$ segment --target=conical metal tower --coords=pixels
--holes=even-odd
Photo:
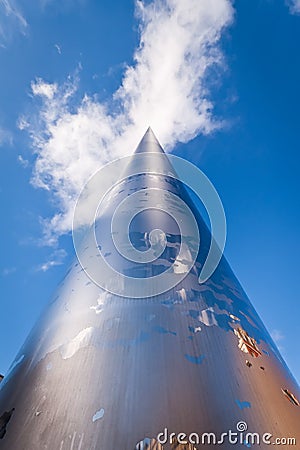
[[[199,284],[198,275],[208,253],[211,237],[198,211],[180,181],[174,179],[174,170],[150,128],[139,145],[131,162],[107,196],[96,221],[97,249],[117,273],[143,281],[160,274],[172,267],[173,273],[185,275],[177,285],[160,293],[153,286],[153,295],[136,297],[134,285],[128,288],[126,279],[118,277],[106,281],[113,289],[101,289],[91,278],[91,274],[97,274],[97,255],[91,245],[91,231],[83,243],[79,257],[84,267],[76,260],[67,273],[49,305],[18,354],[8,374],[0,384],[0,450],[88,450],[197,449],[219,447],[223,449],[253,447],[258,438],[246,433],[256,433],[260,440],[259,448],[267,448],[278,439],[294,438],[298,444],[286,448],[300,448],[300,415],[298,387],[264,326],[223,256],[211,278]],[[110,225],[115,212],[120,204],[138,191],[137,203],[145,205],[139,214],[134,214],[128,232],[132,246],[146,255],[151,247],[157,250],[157,258],[142,263],[122,256],[116,249]],[[175,209],[184,222],[185,212],[177,203],[176,198],[192,211],[201,235],[201,246],[191,270],[186,270],[192,254],[187,247],[182,254],[178,249],[183,242],[193,248],[193,236],[189,235],[190,224],[186,223],[186,234],[182,237],[178,224],[173,219]],[[156,173],[155,164],[152,173],[143,172],[132,175],[132,168],[139,154],[148,154],[147,165],[159,154],[165,175]],[[132,291],[132,295],[122,296],[122,290]],[[164,242],[164,251],[159,253],[160,240]]]

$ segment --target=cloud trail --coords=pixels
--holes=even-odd
[[[22,14],[20,8],[14,0],[0,0],[0,46],[6,46],[2,43],[7,41],[11,37],[12,33],[18,30],[24,35],[28,26],[27,22],[25,18]]]
[[[78,79],[69,79],[63,86],[37,79],[32,84],[32,95],[40,100],[39,116],[34,120],[20,119],[20,128],[27,128],[31,138],[36,157],[32,183],[51,192],[55,199],[59,211],[45,223],[45,239],[51,242],[71,229],[74,204],[83,185],[96,169],[112,159],[128,154],[133,151],[149,124],[168,151],[178,142],[186,142],[200,133],[207,134],[222,126],[213,115],[213,105],[207,77],[209,69],[223,66],[223,57],[220,47],[221,33],[233,22],[234,10],[229,0],[155,0],[150,3],[136,2],[136,12],[140,27],[140,43],[134,54],[134,63],[125,69],[122,82],[109,103],[101,103],[87,95],[78,100]]]

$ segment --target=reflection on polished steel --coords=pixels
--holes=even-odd
[[[162,446],[156,439],[166,427],[170,432],[191,434],[214,432],[218,436],[229,430],[236,430],[236,424],[244,420],[250,432],[269,433],[276,437],[295,437],[300,447],[300,424],[299,389],[268,333],[224,257],[211,277],[204,283],[199,283],[198,275],[208,253],[211,235],[182,184],[171,177],[142,173],[120,181],[110,192],[106,205],[97,218],[96,229],[98,249],[111,265],[128,276],[151,277],[174,265],[179,274],[186,270],[186,276],[172,289],[159,295],[138,299],[118,296],[103,290],[93,283],[87,273],[98,257],[86,246],[81,248],[86,254],[86,267],[74,262],[61,283],[51,302],[15,359],[8,374],[0,384],[0,450],[80,450],[191,449],[210,448],[210,445],[182,444],[175,438]],[[123,200],[134,192],[149,188],[159,188],[181,198],[194,214],[201,238],[200,250],[191,271],[187,271],[190,255],[187,247],[184,257],[178,258],[178,250],[181,240],[179,226],[168,214],[168,201],[163,210],[147,209],[134,217],[129,230],[130,241],[136,249],[146,252],[153,243],[159,247],[157,260],[143,264],[128,261],[115,250],[109,226],[114,212]],[[149,128],[136,152],[164,152]],[[243,440],[233,448],[245,448]],[[218,446],[225,449],[232,448],[228,443]],[[170,164],[166,155],[165,164]]]

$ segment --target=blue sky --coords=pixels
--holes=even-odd
[[[205,172],[218,190],[226,212],[228,231],[225,253],[236,274],[275,340],[295,377],[300,380],[299,304],[298,279],[300,244],[299,172],[300,36],[300,4],[278,0],[248,0],[231,3],[226,0],[175,0],[148,2],[136,4],[132,1],[60,0],[37,0],[33,2],[0,0],[0,135],[1,257],[0,374],[5,372],[74,256],[70,232],[70,216],[78,188],[99,165],[134,149],[149,123],[167,149],[193,162]]]

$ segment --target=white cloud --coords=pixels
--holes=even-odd
[[[24,16],[23,16],[19,7],[15,0],[0,0],[0,42],[6,42],[16,30],[20,31],[24,35],[28,26],[27,22]]]
[[[38,78],[36,81],[31,83],[31,89],[34,96],[37,96],[44,97],[47,99],[51,100],[57,92],[58,87],[56,83],[52,84],[44,82],[42,79]]]
[[[292,14],[300,14],[300,0],[289,0],[288,3],[289,9]]]
[[[230,0],[155,0],[151,3],[137,2],[137,14],[140,25],[140,43],[134,54],[134,64],[126,68],[120,88],[114,94],[110,104],[99,103],[96,99],[86,95],[79,101],[74,100],[78,81],[69,79],[66,84],[61,86],[38,79],[32,84],[32,94],[41,100],[38,121],[30,119],[22,120],[31,135],[36,156],[36,162],[32,181],[34,185],[51,191],[56,199],[59,212],[47,222],[46,233],[48,238],[70,231],[71,227],[74,203],[82,187],[92,173],[108,161],[133,151],[149,124],[167,150],[171,150],[177,142],[186,142],[200,133],[210,133],[222,125],[214,117],[207,76],[208,69],[223,65],[219,42],[223,30],[232,22],[234,13]]]
[[[67,255],[66,251],[62,249],[57,249],[50,255],[49,260],[45,262],[37,267],[36,266],[36,271],[40,271],[45,272],[49,270],[51,268],[60,265],[62,265],[64,260]]]

